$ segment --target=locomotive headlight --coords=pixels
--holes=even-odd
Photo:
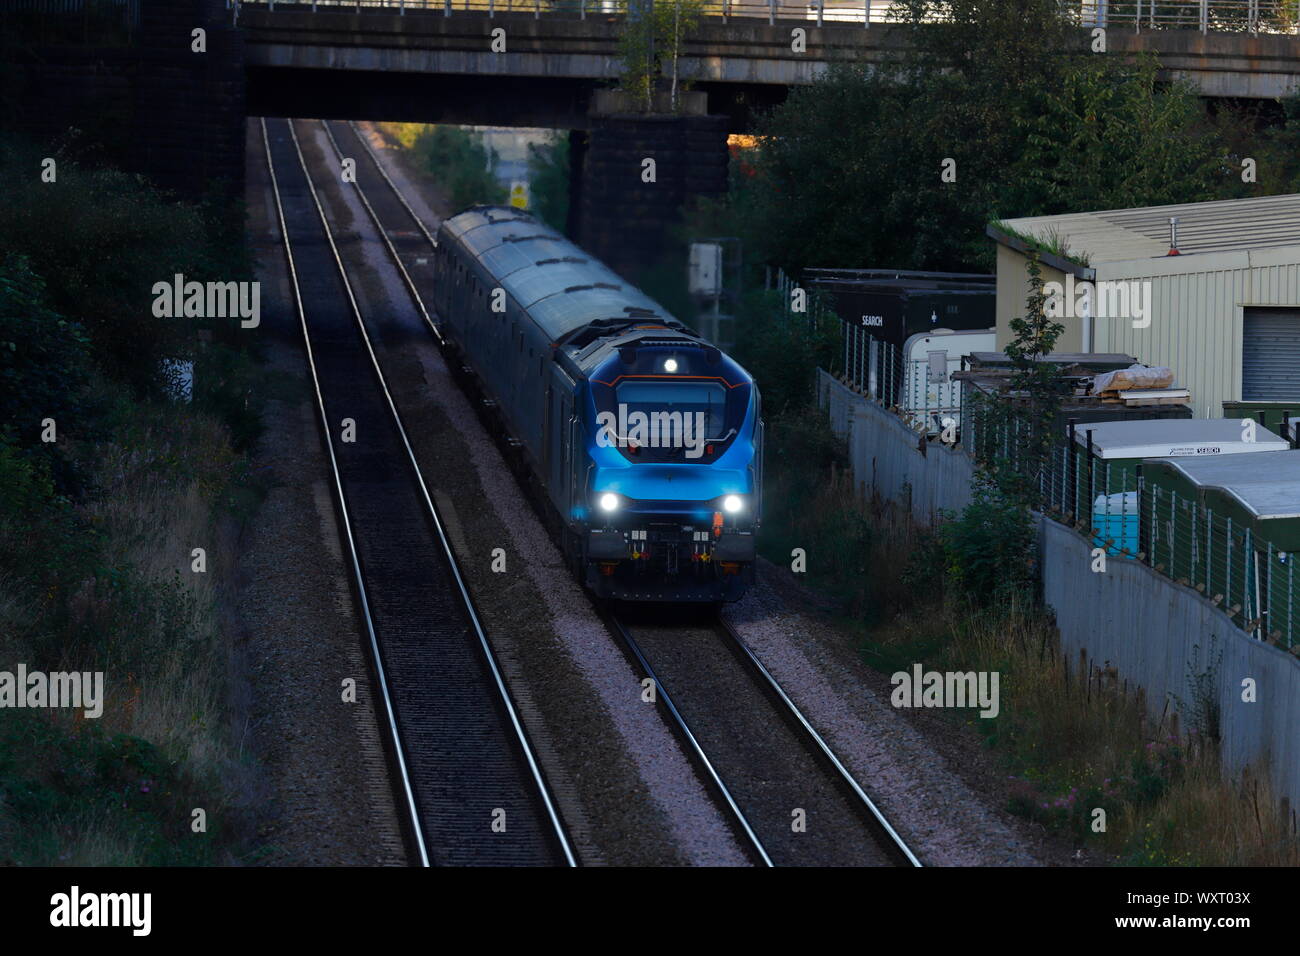
[[[617,494],[607,492],[601,495],[597,501],[601,510],[607,513],[611,513],[618,509],[619,501]]]
[[[723,509],[730,514],[735,514],[741,511],[743,507],[743,501],[739,495],[726,495],[723,499]]]
[[[678,364],[675,358],[667,358],[663,365],[664,371],[668,373],[675,373],[678,369]]]

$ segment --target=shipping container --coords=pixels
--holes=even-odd
[[[1094,536],[1118,521],[1127,528],[1133,517],[1124,511],[1125,493],[1139,491],[1139,465],[1147,458],[1210,458],[1287,450],[1288,444],[1270,431],[1256,427],[1251,437],[1236,420],[1174,418],[1082,423],[1072,425],[1073,451],[1066,480],[1068,506],[1062,510],[1079,515],[1085,503],[1090,503],[1091,525]],[[1114,514],[1118,504],[1120,515]]]
[[[1248,418],[1260,422],[1261,412],[1263,416],[1262,423],[1266,427],[1280,434],[1282,433],[1281,425],[1284,420],[1290,419],[1294,421],[1296,416],[1300,411],[1300,396],[1296,401],[1258,402],[1226,401],[1222,403],[1224,418],[1239,420]]]
[[[910,336],[942,329],[958,331],[990,329],[995,325],[996,292],[993,275],[904,271],[807,269],[802,276],[811,290],[830,294],[836,312],[848,327],[864,330],[870,337],[892,344],[899,351]]]
[[[1289,648],[1300,635],[1296,615],[1300,613],[1300,578],[1294,570],[1295,556],[1300,550],[1300,451],[1287,450],[1258,455],[1148,460],[1143,465],[1143,509],[1141,539],[1153,566],[1221,603],[1244,628],[1264,636],[1277,636]]]

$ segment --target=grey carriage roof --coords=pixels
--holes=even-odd
[[[496,277],[509,296],[526,308],[551,341],[556,343],[568,333],[595,320],[639,315],[669,319],[669,314],[653,300],[551,228],[519,210],[506,207],[478,206],[444,221],[443,228],[462,243]]]

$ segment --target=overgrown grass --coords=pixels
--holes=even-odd
[[[235,322],[164,320],[150,310],[151,283],[180,271],[197,280],[249,277],[241,207],[196,207],[172,201],[136,177],[60,159],[57,184],[15,174],[0,228],[0,421],[0,670],[103,673],[103,714],[87,718],[83,708],[0,709],[0,865],[114,864],[171,865],[230,861],[242,852],[245,817],[235,811],[245,777],[227,712],[229,648],[221,638],[216,581],[233,581],[236,528],[256,507],[259,495],[243,454],[260,433],[259,397],[253,386],[253,349]],[[163,359],[194,359],[192,402],[176,400]],[[31,147],[0,141],[0,167],[9,168]],[[205,571],[193,568],[196,548],[204,549]],[[195,830],[195,810],[204,810],[206,826]]]
[[[1090,253],[1086,251],[1076,252],[1070,248],[1068,242],[1054,227],[1047,230],[1045,236],[1041,238],[1037,235],[1017,230],[1001,220],[992,220],[989,225],[1006,235],[1018,239],[1037,252],[1051,254],[1085,267],[1090,266]]]
[[[872,667],[884,673],[910,670],[914,662],[937,671],[997,671],[1000,676],[1000,713],[983,719],[973,709],[950,713],[981,738],[1008,779],[1008,809],[1041,824],[1112,862],[1136,865],[1300,865],[1300,843],[1265,775],[1257,770],[1229,780],[1223,773],[1205,721],[1192,715],[1183,729],[1169,713],[1153,721],[1139,691],[1114,673],[1099,672],[1061,658],[1058,634],[1042,611],[1009,590],[984,603],[971,598],[951,572],[952,557],[937,534],[916,527],[899,508],[864,501],[855,494],[845,453],[816,409],[791,410],[769,421],[762,554],[789,568],[792,548],[805,549],[807,585],[832,601],[840,628]],[[1105,832],[1094,832],[1097,808],[1105,810]]]
[[[80,545],[65,562],[43,567],[35,578],[10,553],[0,586],[0,667],[11,669],[21,660],[32,670],[104,672],[104,710],[99,719],[86,719],[81,712],[10,710],[0,713],[0,861],[24,865],[85,864],[152,865],[200,864],[230,859],[238,829],[226,823],[242,773],[225,719],[228,649],[221,640],[213,581],[236,564],[234,536],[223,526],[232,485],[250,485],[224,424],[210,416],[171,404],[145,405],[122,403],[112,441],[78,443],[67,452],[82,462],[96,492],[70,510]],[[205,810],[207,831],[194,833],[190,824],[196,807]],[[207,572],[193,572],[191,552],[204,548]],[[15,516],[0,524],[0,539],[9,540]]]
[[[958,716],[985,741],[1007,773],[1010,792],[1008,809],[1062,833],[1115,862],[1132,865],[1295,865],[1300,862],[1300,845],[1265,777],[1249,772],[1235,779],[1226,778],[1219,764],[1217,742],[1181,726],[1171,707],[1154,721],[1141,691],[1114,672],[1060,657],[1058,635],[1039,609],[1020,605],[1013,598],[981,610],[963,598],[949,594],[922,598],[891,620],[874,628],[863,647],[867,659],[886,670],[908,668],[914,660],[937,671],[997,671],[1000,676],[1000,713],[987,719],[967,710]],[[915,554],[901,551],[895,557],[906,564]],[[1102,820],[1096,810],[1104,811],[1104,833],[1096,830]]]

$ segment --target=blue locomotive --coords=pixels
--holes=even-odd
[[[754,578],[755,535],[761,515],[762,429],[758,389],[746,370],[667,313],[659,305],[550,228],[518,209],[481,205],[444,221],[437,234],[435,304],[444,340],[493,407],[545,503],[553,529],[584,584],[598,596],[627,600],[715,602],[739,600]]]

